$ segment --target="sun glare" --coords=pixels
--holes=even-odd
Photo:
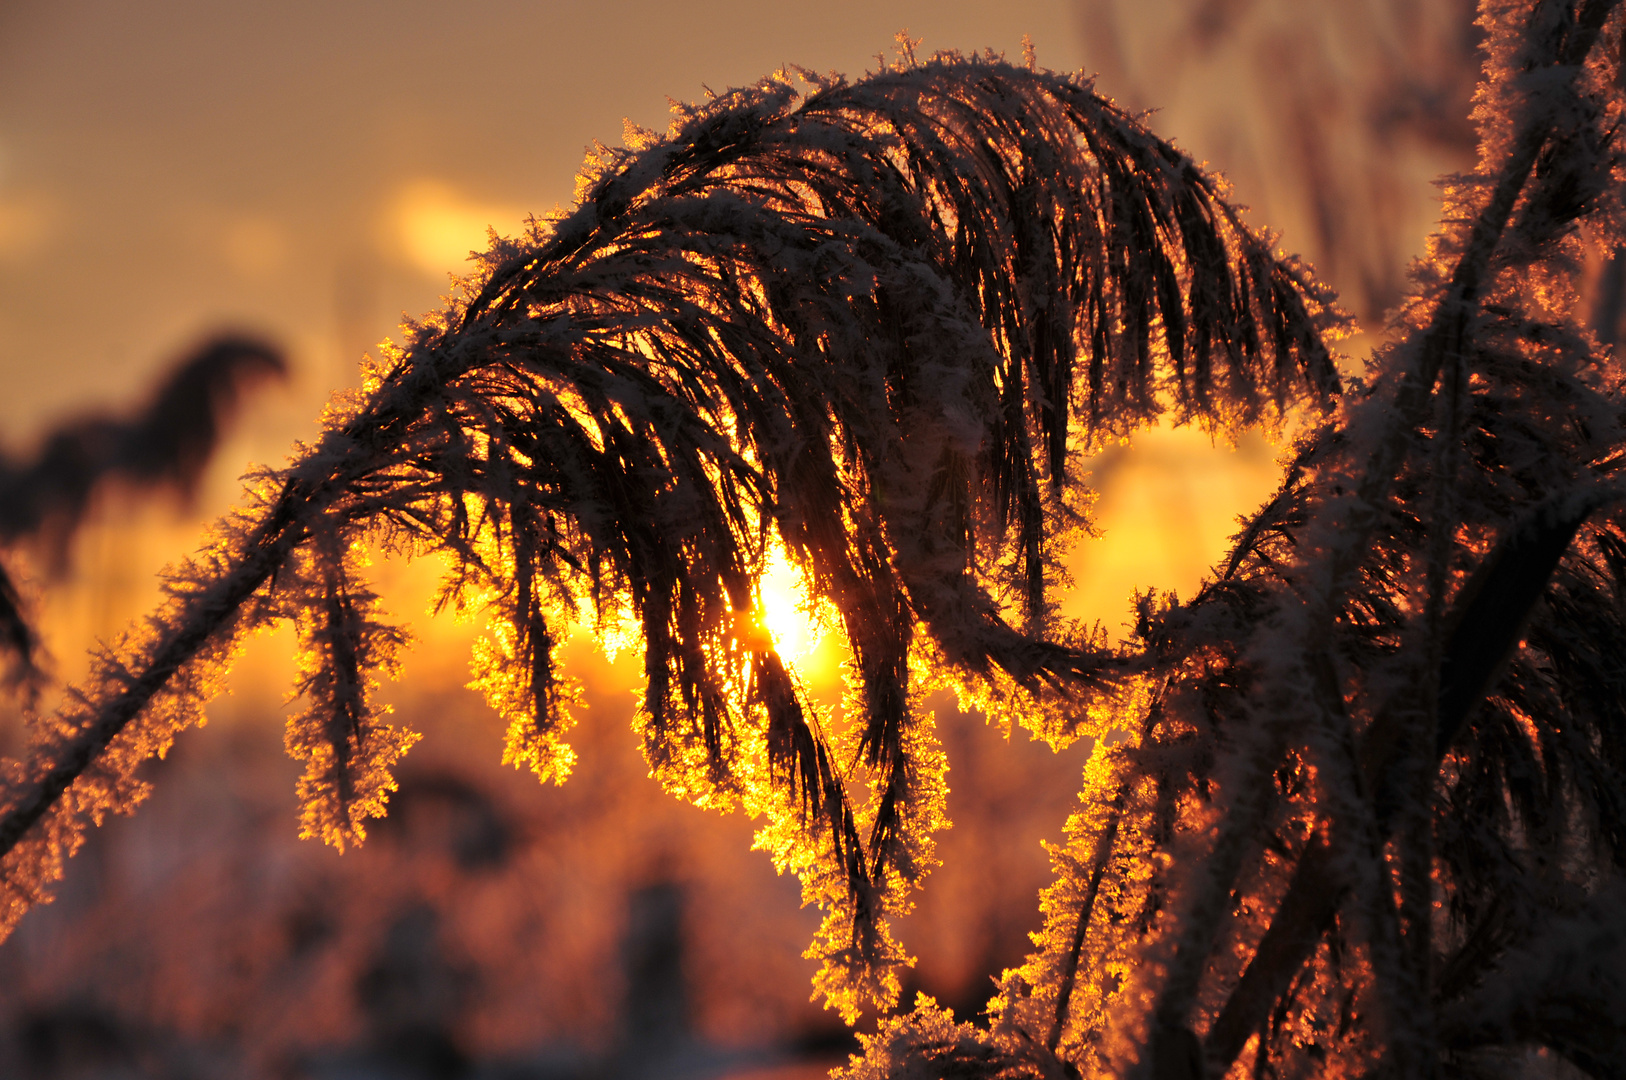
[[[810,656],[818,646],[824,634],[824,620],[810,596],[802,572],[791,563],[783,547],[776,544],[770,554],[760,585],[764,624],[772,639],[775,649],[786,662],[792,663]]]

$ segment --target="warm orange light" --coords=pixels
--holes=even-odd
[[[471,200],[451,185],[426,178],[402,185],[385,209],[381,238],[389,253],[430,276],[442,279],[447,271],[464,267],[471,252],[489,247],[487,232],[489,226],[511,233],[525,217],[522,208],[488,204]]]
[[[775,544],[770,552],[760,586],[764,625],[771,637],[776,651],[789,664],[812,655],[824,635],[826,620],[810,596],[802,572],[791,563],[783,547]]]

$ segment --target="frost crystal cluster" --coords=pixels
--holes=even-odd
[[[1482,165],[1448,184],[1444,222],[1367,377],[1343,386],[1326,346],[1348,323],[1306,271],[1244,225],[1212,177],[1081,81],[994,59],[913,56],[857,82],[789,72],[679,112],[668,136],[635,130],[589,165],[574,210],[493,246],[457,301],[386,354],[287,468],[263,474],[202,554],[171,572],[167,605],[100,666],[67,711],[38,725],[32,758],[11,767],[0,830],[6,924],[41,897],[90,824],[141,799],[137,767],[194,722],[246,633],[281,620],[297,627],[305,707],[289,722],[307,833],[344,847],[386,806],[394,764],[416,737],[390,725],[372,690],[405,643],[365,583],[361,545],[451,557],[447,604],[484,607],[493,629],[475,655],[476,683],[508,725],[507,759],[555,782],[570,773],[573,691],[555,649],[572,619],[632,630],[645,661],[638,723],[651,772],[675,796],[760,817],[758,841],[822,909],[817,986],[844,1015],[895,1006],[904,954],[887,929],[932,863],[948,768],[921,700],[935,686],[1054,743],[1097,739],[1029,962],[1006,974],[982,1027],[960,1022],[928,1000],[882,1024],[850,1076],[1424,1075],[1490,1070],[1537,1044],[1602,1077],[1626,1062],[1626,781],[1626,533],[1620,528],[1621,368],[1572,315],[1589,253],[1620,245],[1621,17],[1613,0],[1486,2],[1487,74],[1477,100]],[[1086,523],[1080,458],[1162,416],[1224,434],[1296,417],[1302,431],[1280,487],[1193,600],[1140,596],[1135,638],[1120,648],[1054,614],[1059,554]],[[821,712],[775,649],[760,615],[764,567],[785,556],[835,611],[850,654],[844,707]]]

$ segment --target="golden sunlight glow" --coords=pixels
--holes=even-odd
[[[1195,427],[1177,428],[1161,423],[1136,435],[1131,449],[1103,454],[1092,463],[1092,482],[1101,493],[1090,514],[1101,536],[1081,542],[1065,560],[1075,585],[1062,599],[1062,614],[1091,623],[1099,620],[1113,637],[1124,637],[1131,619],[1130,600],[1133,591],[1156,585],[1189,600],[1213,565],[1225,555],[1238,528],[1238,515],[1249,513],[1269,498],[1280,478],[1273,445],[1252,431],[1234,448],[1215,441]]]
[[[423,179],[409,182],[398,189],[386,212],[382,237],[392,254],[426,274],[437,276],[463,268],[471,252],[488,249],[488,227],[512,235],[525,218],[524,211],[516,207],[482,204],[469,199],[450,185],[436,180]]]
[[[779,655],[788,663],[794,663],[811,655],[818,646],[826,630],[827,618],[811,597],[803,573],[791,563],[783,546],[776,543],[772,547],[760,585],[764,624]]]

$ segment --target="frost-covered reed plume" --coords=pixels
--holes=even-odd
[[[1626,541],[1614,509],[1622,431],[1617,366],[1569,317],[1586,245],[1616,242],[1620,16],[1613,0],[1490,5],[1481,169],[1449,186],[1446,220],[1389,344],[1347,394],[1322,341],[1345,322],[1305,271],[1244,226],[1202,170],[1080,81],[986,59],[901,60],[858,83],[783,75],[679,113],[669,137],[633,130],[585,173],[578,207],[517,242],[496,241],[459,301],[387,355],[289,468],[256,479],[253,505],[222,524],[212,547],[172,576],[169,605],[101,669],[75,709],[40,726],[34,758],[16,768],[0,833],[10,921],[41,895],[89,823],[140,799],[135,767],[193,721],[245,632],[278,619],[298,627],[307,707],[289,723],[308,832],[344,846],[386,805],[392,765],[415,738],[386,724],[370,690],[404,643],[361,578],[360,543],[453,557],[448,603],[485,605],[494,628],[476,656],[477,682],[509,725],[508,759],[558,781],[570,770],[571,693],[553,646],[571,618],[630,623],[646,659],[640,725],[651,770],[674,795],[764,816],[759,841],[823,909],[818,985],[844,1014],[895,1000],[903,954],[886,929],[930,864],[947,768],[919,698],[936,683],[1054,742],[1127,733],[1091,758],[1032,959],[1004,977],[986,1028],[960,1024],[928,1002],[883,1026],[852,1075],[991,1076],[1434,1073],[1539,1043],[1604,1076],[1623,1059],[1617,870],[1626,836]],[[1296,410],[1309,425],[1278,494],[1246,524],[1230,557],[1192,601],[1142,596],[1136,639],[1122,649],[1053,615],[1058,556],[1083,519],[1079,455],[1164,415],[1226,433]],[[836,611],[852,656],[843,715],[820,714],[776,653],[759,617],[761,574],[778,544]]]
[[[1498,1075],[1534,1047],[1598,1076],[1621,1076],[1626,1038],[1626,532],[1621,528],[1622,366],[1577,317],[1586,267],[1621,242],[1622,15],[1610,0],[1491,2],[1481,5],[1487,63],[1476,105],[1481,164],[1447,184],[1444,217],[1389,338],[1324,427],[1301,442],[1277,495],[1245,524],[1230,555],[1191,602],[1142,597],[1138,631],[1147,667],[1120,696],[1129,740],[1090,761],[1082,805],[1054,856],[1058,879],[1041,901],[1047,920],[1037,955],[1005,977],[985,1033],[924,1007],[872,1043],[860,1077],[931,1061],[984,1073],[1192,1075]]]
[[[39,726],[33,758],[14,773],[0,830],[8,922],[38,898],[88,824],[141,798],[136,767],[194,721],[245,634],[276,619],[295,623],[302,647],[305,708],[289,725],[288,748],[305,763],[304,831],[344,846],[386,805],[391,766],[416,737],[387,725],[370,691],[403,644],[362,579],[358,543],[451,555],[458,568],[447,602],[487,606],[495,628],[477,656],[477,681],[509,726],[508,757],[555,781],[570,771],[571,690],[554,667],[557,636],[580,611],[633,623],[646,657],[641,721],[649,764],[675,795],[767,815],[762,841],[829,912],[819,943],[825,988],[844,1011],[894,996],[901,953],[884,928],[931,861],[930,832],[941,823],[944,763],[917,698],[931,678],[958,676],[1058,740],[1086,727],[1079,702],[1117,686],[1139,662],[1052,617],[1056,555],[1081,521],[1077,456],[1164,413],[1226,431],[1278,417],[1294,402],[1326,402],[1337,380],[1319,331],[1335,321],[1306,273],[1245,228],[1198,167],[1079,81],[986,58],[915,61],[906,40],[900,64],[856,83],[789,73],[679,113],[669,137],[633,130],[585,172],[577,208],[516,241],[496,241],[459,301],[382,359],[288,468],[255,478],[251,505],[223,522],[203,554],[171,573],[167,606],[100,666],[76,705]],[[853,656],[845,721],[817,715],[761,627],[757,584],[771,546],[780,544],[837,611]]]

